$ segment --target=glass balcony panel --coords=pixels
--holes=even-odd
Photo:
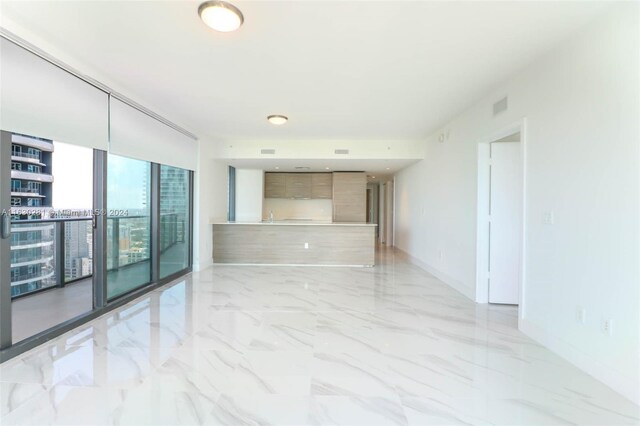
[[[11,254],[10,258],[11,272],[11,297],[21,296],[39,290],[52,287],[57,284],[55,271],[56,247],[56,224],[52,222],[44,222],[39,224],[29,223],[13,223],[11,227]],[[37,230],[33,229],[37,226]]]
[[[160,279],[189,267],[189,200],[190,195],[189,180],[189,172],[183,169],[161,165],[160,171]]]
[[[107,211],[112,215],[107,217],[107,293],[109,299],[125,294],[150,282],[151,278],[151,251],[150,190],[151,170],[150,163],[143,161],[131,159],[110,154],[108,158],[107,183]]]

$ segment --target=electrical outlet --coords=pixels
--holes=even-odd
[[[304,248],[307,249],[309,249],[309,243],[307,242],[304,243]]]
[[[543,212],[543,218],[542,220],[543,224],[549,225],[553,225],[555,221],[554,214],[554,212],[553,211]]]
[[[578,306],[576,309],[576,318],[577,322],[581,324],[585,324],[586,322],[586,309],[585,309],[582,307]]]
[[[602,323],[602,332],[608,336],[612,336],[613,332],[613,320],[611,319],[604,319]]]

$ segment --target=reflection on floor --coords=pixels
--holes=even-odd
[[[12,302],[12,342],[18,342],[70,319],[92,310],[92,280],[89,278],[68,284],[62,288],[54,288],[17,299]]]
[[[216,266],[177,281],[0,366],[0,424],[110,424],[133,425],[181,424],[511,424],[639,424],[639,408],[516,330],[516,309],[475,304],[390,250],[383,251],[375,268],[348,268]]]

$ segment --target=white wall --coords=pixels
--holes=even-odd
[[[253,169],[236,169],[236,221],[240,222],[245,221],[262,221],[263,184],[264,174],[263,170]]]
[[[268,219],[270,210],[273,214],[274,220],[283,220],[292,219],[330,221],[332,220],[332,199],[318,199],[300,200],[272,198],[266,198],[263,202],[263,210],[262,215],[263,219]]]
[[[398,174],[396,181],[396,245],[472,299],[475,294],[477,164],[478,141],[526,117],[526,152],[524,305],[521,309],[520,327],[526,333],[633,400],[639,402],[640,314],[640,155],[640,88],[638,3],[619,5],[471,107],[426,141],[426,159]],[[492,119],[492,104],[508,94],[509,110]],[[613,336],[607,336],[601,330],[602,319],[614,319]],[[579,324],[574,317],[578,305],[587,310],[587,324]],[[552,211],[555,216],[555,225],[542,224],[543,213]],[[437,141],[442,131],[450,136],[443,144]]]
[[[228,204],[228,164],[210,158],[215,143],[209,140],[200,140],[198,168],[195,173],[194,228],[194,270],[199,271],[213,264],[212,253],[212,221],[226,221]]]

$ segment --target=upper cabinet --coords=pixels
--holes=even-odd
[[[285,173],[265,173],[264,184],[264,198],[286,198]]]
[[[308,199],[331,199],[333,190],[331,173],[280,173],[266,172],[264,182],[264,198],[271,198]]]
[[[357,172],[335,172],[333,175],[333,222],[366,222],[366,189],[367,181],[365,173]]]
[[[312,173],[311,176],[311,198],[318,199],[332,199],[333,190],[332,181],[333,181],[331,173]]]
[[[286,198],[303,199],[311,199],[311,175],[306,173],[287,173],[285,176]]]

